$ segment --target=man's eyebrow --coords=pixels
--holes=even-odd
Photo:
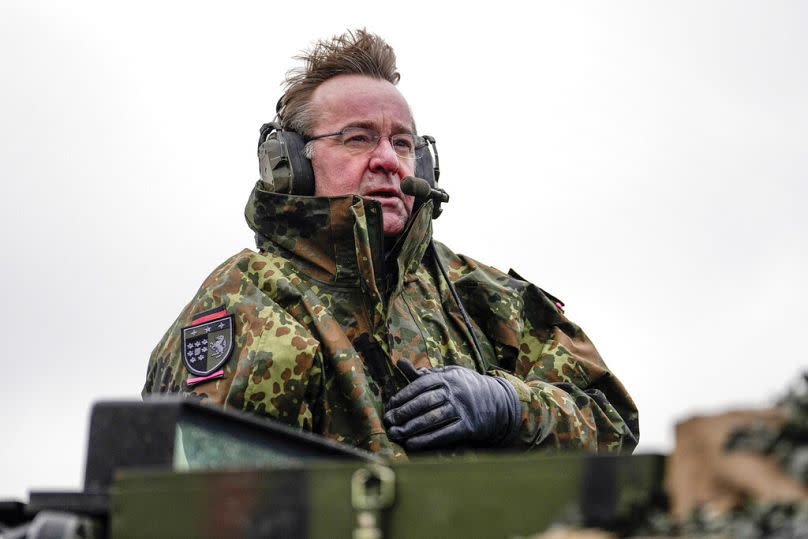
[[[349,124],[344,125],[343,129],[349,127],[358,127],[378,131],[377,125],[374,122],[365,120],[359,120],[357,121],[347,123]],[[401,125],[394,125],[391,134],[395,134],[406,133],[413,134],[415,133],[411,126]]]

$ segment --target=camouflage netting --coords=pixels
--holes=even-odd
[[[763,423],[736,430],[729,436],[726,446],[729,451],[750,451],[768,455],[773,458],[784,472],[804,485],[808,485],[808,372],[802,378],[798,386],[791,390],[787,396],[778,403],[778,408],[786,419],[778,429]]]
[[[607,531],[581,529],[582,519],[570,515],[547,533],[534,537],[545,539],[600,537],[699,537],[743,539],[760,538],[808,538],[808,372],[794,388],[770,410],[735,411],[718,415],[692,418],[676,426],[677,445],[667,464],[665,486],[668,497],[667,506],[648,507],[639,515],[633,515]]]

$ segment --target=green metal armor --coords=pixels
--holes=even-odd
[[[609,370],[582,330],[568,320],[548,296],[529,282],[456,254],[436,241],[430,250],[432,202],[425,203],[414,215],[394,247],[385,249],[380,204],[357,196],[307,197],[269,192],[258,182],[246,207],[246,219],[256,235],[259,252],[245,250],[228,259],[210,275],[152,353],[142,395],[172,392],[264,416],[390,457],[403,457],[404,450],[388,438],[382,419],[386,400],[409,382],[396,365],[403,358],[417,367],[458,365],[507,379],[516,389],[521,402],[522,422],[517,447],[631,452],[639,436],[637,409],[625,389]],[[204,378],[188,370],[182,354],[202,341],[187,341],[182,328],[202,328],[200,314],[217,310],[233,317],[232,353],[216,374]],[[470,316],[484,358],[475,360],[473,339],[447,284],[433,257],[439,257]]]

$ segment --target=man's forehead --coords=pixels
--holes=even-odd
[[[341,75],[323,82],[315,91],[312,97],[312,105],[315,115],[315,125],[320,127],[327,126],[330,130],[351,126],[373,128],[379,130],[389,130],[393,132],[407,132],[414,131],[414,124],[408,103],[396,87],[387,81],[360,75]]]

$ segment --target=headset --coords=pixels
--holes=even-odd
[[[283,129],[278,120],[261,125],[257,149],[260,177],[267,190],[280,193],[309,196],[314,195],[314,175],[310,160],[304,155],[305,139],[299,134],[290,130]],[[427,135],[422,137],[427,141],[427,145],[418,150],[414,175],[428,182],[431,188],[436,189],[440,171],[435,138]]]

